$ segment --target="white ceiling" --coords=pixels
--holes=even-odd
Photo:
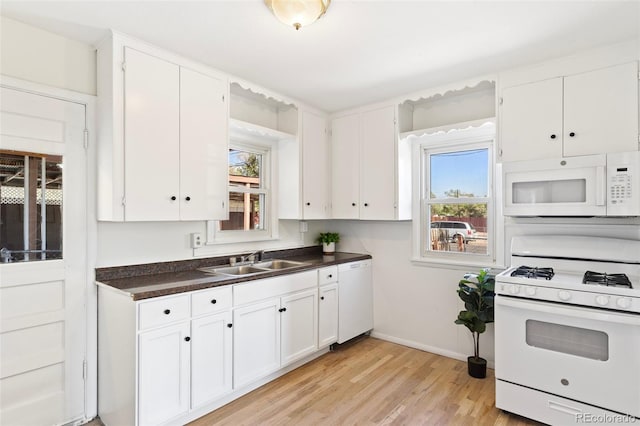
[[[0,6],[2,15],[90,44],[95,44],[112,28],[176,52],[330,112],[386,99],[397,95],[566,55],[581,50],[639,37],[640,21],[640,1],[634,1],[366,1],[333,0],[327,14],[317,23],[297,31],[278,22],[261,0],[209,1],[3,1]]]

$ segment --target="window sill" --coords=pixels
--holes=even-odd
[[[416,257],[412,257],[410,260],[414,266],[433,267],[456,270],[461,270],[467,272],[472,272],[481,268],[502,269],[506,268],[504,266],[496,264],[495,260],[491,259],[488,257],[480,257],[477,259],[471,259],[467,258],[458,260],[454,259]]]

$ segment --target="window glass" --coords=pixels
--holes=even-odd
[[[217,221],[217,231],[267,231],[268,194],[267,185],[267,151],[255,150],[247,148],[230,148],[229,153],[229,220]]]
[[[488,177],[487,171],[488,163],[488,149],[483,149],[447,152],[430,155],[430,163],[429,167],[430,173],[430,199],[473,197],[487,197]]]
[[[7,151],[0,151],[0,234],[1,262],[7,262],[58,259],[62,257],[62,158],[55,156],[45,156],[38,154],[20,154]]]

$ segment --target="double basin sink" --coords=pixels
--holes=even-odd
[[[279,270],[284,270],[308,265],[309,263],[286,260],[274,259],[272,260],[257,262],[252,264],[228,266],[199,268],[199,270],[206,273],[211,274],[227,276],[248,276],[258,274],[262,274]]]

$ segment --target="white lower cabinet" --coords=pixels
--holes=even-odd
[[[220,313],[192,320],[191,327],[191,408],[196,409],[232,391],[232,351],[233,331],[230,311]]]
[[[297,293],[281,298],[281,362],[282,366],[287,365],[304,357],[316,351],[317,347],[317,301],[318,295],[316,287],[307,291]]]
[[[337,342],[338,332],[338,284],[334,283],[319,287],[319,300],[318,304],[319,308],[318,337],[318,347],[323,348]]]
[[[272,299],[253,305],[234,309],[234,387],[238,388],[256,379],[264,376],[280,368],[280,299]]]
[[[138,379],[138,425],[152,425],[164,423],[176,417],[186,414],[189,410],[190,332],[190,322],[187,321],[139,334]]]

